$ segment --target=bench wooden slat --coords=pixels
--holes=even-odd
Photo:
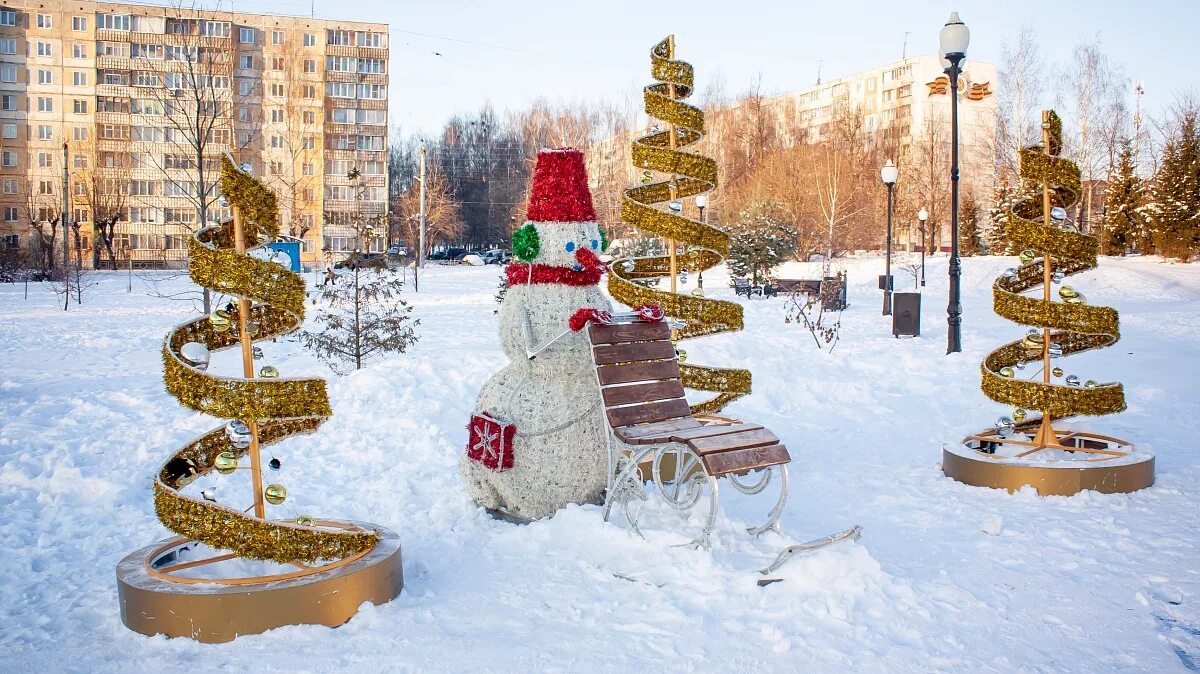
[[[680,417],[690,417],[690,411],[687,401],[681,398],[672,400],[639,404],[626,407],[607,408],[607,415],[611,425],[617,427],[664,420]]]
[[[687,440],[688,445],[701,455],[747,448],[779,444],[779,438],[770,431],[764,428],[750,430],[745,430],[733,433]]]
[[[762,425],[739,423],[730,425],[705,425],[695,428],[684,429],[671,434],[671,441],[685,443],[698,439],[719,436],[747,431],[752,431],[762,429]]]
[[[770,466],[784,464],[790,462],[790,457],[785,446],[778,444],[773,445],[711,453],[701,457],[709,474],[713,477],[735,472],[742,472]]]
[[[606,405],[618,405],[682,398],[685,393],[679,380],[672,379],[621,386],[612,386],[604,388],[602,394]]]
[[[634,322],[630,323],[609,325],[593,325],[588,327],[593,345],[662,340],[670,338],[670,326],[665,322]]]
[[[636,445],[653,444],[660,444],[671,440],[672,433],[682,429],[693,428],[700,426],[699,422],[690,417],[682,417],[673,419],[641,425],[614,428],[614,432],[617,437],[628,444]]]
[[[642,342],[601,345],[594,348],[595,361],[597,365],[605,365],[623,362],[672,359],[676,356],[674,345],[669,341],[660,341]]]
[[[677,379],[681,376],[677,362],[673,360],[665,360],[602,366],[598,370],[599,381],[603,385],[667,379]]]

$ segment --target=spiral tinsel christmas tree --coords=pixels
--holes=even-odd
[[[1088,305],[1083,294],[1064,282],[1064,277],[1097,267],[1098,239],[1080,232],[1068,219],[1068,211],[1077,201],[1081,188],[1079,167],[1062,156],[1062,123],[1053,111],[1042,112],[1043,140],[1020,152],[1020,176],[1033,195],[1012,204],[1005,228],[1006,238],[1021,251],[1019,268],[1008,269],[992,285],[995,313],[1017,323],[1032,326],[1023,338],[1004,345],[989,353],[981,366],[983,392],[995,401],[1015,406],[1011,416],[1001,416],[991,430],[968,437],[964,447],[975,451],[963,454],[947,448],[943,455],[943,470],[950,476],[970,484],[1016,488],[1028,484],[1044,494],[1071,494],[1083,489],[1111,492],[1139,489],[1153,483],[1153,456],[1136,450],[1129,442],[1080,430],[1055,429],[1052,422],[1075,416],[1112,414],[1126,409],[1121,383],[1103,383],[1066,373],[1056,364],[1062,357],[1112,345],[1119,339],[1118,313],[1113,308]],[[1060,301],[1053,301],[1050,290],[1057,285]],[[1030,415],[1030,410],[1040,411],[1040,417]]]
[[[267,187],[223,158],[220,189],[235,211],[235,220],[203,230],[189,240],[190,276],[196,284],[238,299],[238,303],[177,327],[168,334],[163,347],[164,379],[167,390],[187,408],[234,421],[206,433],[175,452],[163,466],[154,482],[156,512],[163,525],[180,535],[247,558],[289,563],[341,558],[368,550],[379,541],[375,532],[327,528],[308,518],[299,523],[267,520],[263,501],[279,503],[287,496],[282,484],[263,488],[259,446],[278,442],[292,435],[314,431],[331,413],[323,379],[280,379],[274,367],[266,366],[254,377],[252,341],[272,338],[296,330],[304,318],[305,283],[298,275],[274,263],[246,255],[278,234],[276,199]],[[249,456],[254,495],[254,513],[180,492],[188,483],[211,472],[230,473],[237,469],[238,460]],[[242,379],[207,373],[209,352],[241,346],[246,367]]]
[[[673,284],[677,266],[676,246],[686,245],[686,267],[696,273],[719,264],[728,253],[729,236],[720,229],[682,215],[680,199],[704,193],[717,186],[717,164],[712,158],[680,149],[698,142],[704,134],[704,112],[682,101],[692,94],[694,76],[691,64],[675,59],[673,35],[658,43],[651,52],[652,76],[657,82],[644,88],[645,112],[666,125],[632,141],[632,162],[644,172],[643,184],[626,190],[620,212],[624,223],[667,240],[668,254],[615,260],[610,269],[608,288],[614,299],[629,306],[658,304],[667,316],[682,324],[672,334],[679,340],[743,328],[741,304],[647,288],[634,281],[670,276]],[[689,388],[718,394],[714,398],[692,405],[693,413],[712,413],[751,391],[751,378],[748,370],[681,364],[682,384]],[[653,170],[665,175],[664,179],[654,180]],[[654,206],[666,203],[666,211]]]

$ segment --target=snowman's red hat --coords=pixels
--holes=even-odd
[[[596,218],[589,189],[583,153],[578,149],[568,148],[544,149],[539,151],[532,181],[527,217],[528,222],[593,222]]]

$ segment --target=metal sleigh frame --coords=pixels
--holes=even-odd
[[[607,404],[600,407],[604,420],[607,449],[607,485],[603,507],[603,520],[609,521],[614,505],[619,504],[631,531],[644,538],[631,505],[634,500],[647,500],[645,481],[652,482],[659,495],[668,506],[682,513],[689,511],[699,503],[707,485],[709,509],[699,535],[684,546],[709,550],[711,534],[716,524],[720,498],[719,478],[726,478],[733,488],[746,495],[756,495],[766,490],[778,473],[779,495],[763,523],[745,528],[750,535],[757,536],[767,531],[782,533],[780,519],[789,495],[789,477],[786,463],[715,475],[709,472],[700,454],[686,443],[674,442],[627,447],[619,439],[606,413]],[[772,563],[759,571],[764,574],[772,573],[796,555],[812,551],[843,540],[858,540],[863,529],[856,525],[836,534],[786,548],[778,554]],[[727,426],[741,422],[735,419],[711,415],[695,418],[704,426]],[[636,313],[612,315],[612,324],[631,323],[639,320]],[[675,471],[664,478],[662,461],[673,454]],[[605,389],[600,376],[601,364],[593,360],[593,369],[602,397]],[[645,479],[640,465],[650,461],[650,480]],[[756,479],[746,479],[756,473]]]

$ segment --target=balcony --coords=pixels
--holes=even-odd
[[[111,70],[132,70],[131,60],[126,57],[122,57],[103,55],[99,55],[96,59],[97,68]]]
[[[129,97],[131,93],[129,85],[103,84],[98,84],[96,87],[96,96],[123,97]]]
[[[106,29],[97,29],[95,33],[95,40],[100,41],[123,42],[129,42],[131,34],[130,31]]]
[[[129,125],[130,121],[130,117],[129,113],[121,112],[106,112],[96,112],[96,123],[101,124],[125,126]]]

